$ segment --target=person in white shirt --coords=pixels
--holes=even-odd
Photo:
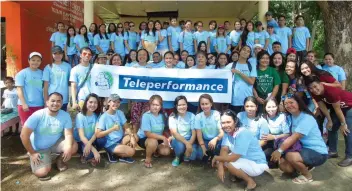
[[[17,108],[17,104],[18,98],[17,91],[14,85],[15,83],[14,79],[11,77],[5,77],[5,79],[4,80],[6,89],[4,91],[2,98],[4,98],[4,100],[1,107],[4,108],[13,108],[11,109]],[[8,132],[4,135],[6,136],[11,135],[18,135],[19,133],[19,126],[17,123],[16,128],[17,129],[12,129],[14,128],[10,127]]]

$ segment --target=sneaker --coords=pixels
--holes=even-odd
[[[338,153],[336,152],[328,152],[328,158],[338,158]]]
[[[174,157],[176,158],[172,161],[172,166],[176,167],[180,165],[180,159],[178,157]]]
[[[116,157],[114,156],[115,155],[109,152],[106,152],[108,157],[109,162],[112,163],[116,163],[118,161]]]
[[[188,157],[184,157],[183,161],[186,162],[190,162],[190,158]]]
[[[345,159],[338,163],[338,165],[342,167],[346,167],[352,165],[352,158],[348,158],[346,157]]]
[[[118,159],[120,160],[118,161],[131,164],[135,162],[136,161],[132,158],[128,157],[122,157]]]

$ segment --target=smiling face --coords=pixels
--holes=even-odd
[[[178,101],[177,106],[177,112],[182,115],[185,114],[186,114],[187,110],[187,104],[186,100],[182,99]]]
[[[244,106],[244,108],[246,112],[248,117],[253,118],[256,116],[257,109],[257,105],[251,101],[247,101]]]
[[[146,50],[140,50],[138,53],[137,58],[138,56],[139,63],[142,63],[143,64],[147,62],[147,56],[148,54]]]
[[[299,107],[298,103],[295,99],[291,98],[288,98],[284,100],[284,106],[287,111],[292,114],[300,113],[299,112]]]
[[[208,61],[210,65],[214,65],[215,63],[215,56],[211,54],[210,54],[206,57],[208,57]]]
[[[30,68],[34,69],[38,69],[42,61],[42,59],[38,56],[32,56],[29,60],[29,64]]]
[[[296,63],[294,62],[289,62],[286,64],[285,71],[287,75],[294,75],[295,73],[295,69]]]
[[[239,55],[236,53],[234,53],[231,58],[231,59],[233,62],[237,62],[239,58]]]
[[[203,98],[201,98],[200,103],[201,108],[203,112],[208,113],[211,111],[212,104],[209,99]]]
[[[186,63],[190,69],[192,67],[195,65],[194,59],[190,57],[188,57]]]
[[[307,64],[306,63],[302,63],[300,68],[301,72],[304,76],[308,76],[311,75],[311,70]]]
[[[155,25],[156,30],[160,30],[162,28],[160,23],[158,22],[156,22]]]
[[[161,109],[161,103],[159,99],[155,99],[151,102],[150,106],[150,110],[153,114],[157,115],[160,111]]]
[[[324,92],[324,86],[320,83],[316,82],[314,82],[309,85],[309,90],[312,94],[317,95],[322,95]]]
[[[98,107],[98,100],[94,97],[90,97],[87,102],[87,106],[85,107],[87,107],[87,111],[94,112]]]
[[[58,95],[54,94],[49,97],[49,98],[46,102],[46,104],[48,108],[51,112],[57,112],[61,109],[62,105],[62,97]]]
[[[273,117],[276,116],[278,110],[278,106],[277,105],[273,100],[269,100],[267,104],[266,105],[265,109],[268,114],[269,117]]]
[[[265,54],[264,54],[259,61],[260,66],[263,67],[268,67],[269,65],[270,60],[269,55]]]
[[[220,55],[218,61],[220,66],[223,67],[227,65],[227,59],[226,55]]]
[[[153,62],[155,63],[159,63],[160,61],[160,55],[156,53],[154,54],[153,55]]]
[[[251,51],[249,47],[248,46],[244,46],[241,50],[240,53],[240,57],[245,58],[243,59],[248,59],[250,55],[250,51]]]
[[[273,59],[273,63],[275,66],[276,67],[280,67],[282,65],[283,59],[281,54],[275,54],[274,58]]]
[[[173,60],[174,58],[172,54],[166,54],[164,58],[164,61],[167,68],[173,68]]]
[[[324,58],[324,63],[329,66],[333,66],[334,64],[334,58],[330,55],[326,55]]]
[[[120,102],[122,102],[120,100],[116,100],[114,101],[110,101],[108,102],[109,110],[116,111],[117,111],[120,106]]]
[[[231,116],[226,115],[222,115],[221,118],[221,126],[224,131],[225,132],[229,134],[232,134],[235,130],[237,124],[237,120],[236,123]]]
[[[112,60],[112,64],[111,62],[112,65],[121,66],[122,65],[122,61],[120,57],[118,56],[114,56]]]

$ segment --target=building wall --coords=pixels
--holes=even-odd
[[[28,56],[30,52],[37,51],[43,55],[43,62],[40,68],[44,68],[46,64],[50,64],[52,60],[50,51],[51,45],[50,38],[52,33],[56,31],[57,22],[63,22],[67,27],[71,25],[78,29],[83,23],[83,2],[59,1],[26,2],[22,1],[23,2],[1,2],[1,16],[6,18],[6,43],[8,47],[13,47],[13,53],[17,58],[13,63],[9,63],[10,65],[15,64],[18,72],[20,70],[28,66]]]

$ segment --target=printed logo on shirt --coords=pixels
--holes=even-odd
[[[258,86],[259,88],[260,86],[260,90],[261,88],[263,92],[267,92],[268,88],[271,86],[273,86],[273,77],[268,75],[269,74],[266,74],[262,76],[258,76],[257,80]]]
[[[43,125],[46,127],[40,128],[39,133],[39,134],[44,135],[55,135],[62,134],[63,130],[63,128],[60,124],[60,121],[56,120],[52,121],[49,121],[45,124]]]

